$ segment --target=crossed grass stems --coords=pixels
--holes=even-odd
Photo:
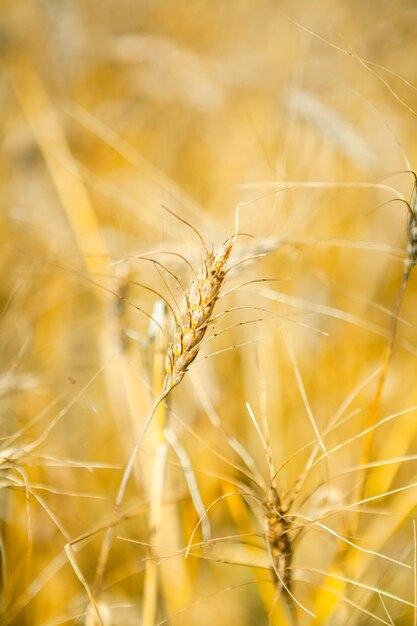
[[[402,285],[396,302],[391,331],[382,366],[365,384],[377,377],[378,383],[371,410],[368,427],[349,440],[327,451],[323,438],[349,419],[342,415],[359,390],[352,394],[324,433],[320,434],[309,407],[295,358],[291,348],[287,345],[296,375],[297,381],[317,437],[310,445],[312,450],[304,470],[290,493],[285,496],[275,483],[280,470],[275,470],[273,466],[265,411],[262,428],[258,423],[251,407],[246,407],[259,436],[268,462],[269,479],[266,483],[260,472],[256,470],[256,479],[245,471],[255,488],[245,492],[239,491],[226,497],[242,496],[258,501],[257,517],[264,520],[263,534],[276,590],[276,602],[282,592],[293,624],[298,624],[298,611],[314,616],[312,612],[300,602],[294,594],[292,565],[294,549],[306,529],[316,526],[334,536],[349,549],[367,553],[400,566],[407,567],[404,563],[373,551],[362,548],[323,523],[323,519],[349,509],[360,511],[360,507],[376,498],[364,498],[365,477],[359,481],[359,499],[341,509],[329,511],[313,519],[292,510],[311,468],[324,461],[327,474],[326,483],[330,480],[328,466],[329,455],[355,440],[363,439],[362,463],[357,467],[348,469],[347,473],[354,471],[366,473],[367,468],[376,466],[369,457],[372,446],[373,434],[379,425],[400,415],[392,415],[378,423],[376,419],[379,411],[380,398],[394,341],[399,310],[410,273],[416,262],[417,233],[414,201],[407,204],[409,210],[407,255],[404,268]],[[160,322],[154,320],[168,344],[165,362],[166,375],[161,393],[144,423],[125,469],[115,505],[115,517],[105,533],[93,594],[82,575],[67,545],[67,553],[87,591],[95,610],[99,613],[95,597],[99,594],[113,536],[113,530],[121,513],[121,506],[134,461],[150,423],[160,404],[166,401],[170,393],[182,380],[187,370],[205,344],[220,333],[214,333],[205,340],[206,331],[210,325],[231,309],[214,316],[213,311],[227,272],[234,266],[224,270],[238,235],[236,228],[235,235],[225,242],[216,254],[210,253],[198,232],[204,251],[202,270],[194,276],[189,295],[175,276],[182,291],[186,310],[178,315],[169,302],[165,301],[175,320],[175,328],[171,341],[166,336],[166,331]],[[201,544],[193,544],[196,527],[185,552],[186,556],[208,545],[213,540],[208,539]],[[384,596],[410,605],[409,602],[378,589],[378,594],[385,611]],[[242,459],[251,473],[257,465],[246,454]],[[217,500],[201,516],[198,525],[202,524],[210,509],[215,505]],[[341,595],[341,599],[354,606],[354,602]],[[172,274],[162,263],[158,262],[159,267]],[[363,586],[358,582],[349,581],[353,585]],[[385,497],[390,494],[380,494],[377,499]],[[377,616],[373,615],[378,620],[389,624]],[[370,615],[364,608],[356,607]],[[390,492],[394,493],[404,488]]]
[[[257,516],[267,522],[267,527],[262,534],[266,540],[266,544],[278,559],[281,553],[286,554],[284,561],[284,570],[281,562],[276,563],[278,572],[274,572],[274,577],[279,579],[278,571],[282,579],[290,575],[285,572],[285,566],[290,573],[292,556],[291,551],[296,545],[297,537],[289,539],[291,533],[300,536],[307,521],[295,520],[296,494],[297,488],[286,496],[282,495],[281,488],[275,487],[275,493],[271,475],[276,479],[279,475],[280,467],[275,473],[270,466],[269,471],[269,483],[258,479],[253,484],[258,485],[259,491],[257,502],[261,503],[262,515],[257,510]],[[407,203],[409,211],[408,231],[409,243],[401,287],[392,317],[392,324],[388,334],[386,346],[381,366],[374,376],[377,380],[377,388],[369,414],[367,427],[347,442],[343,441],[338,448],[348,445],[354,440],[367,440],[363,446],[361,464],[348,470],[362,475],[358,483],[357,494],[364,493],[366,485],[366,473],[370,467],[379,465],[378,461],[372,462],[371,457],[374,434],[379,425],[396,418],[399,414],[389,416],[378,421],[378,415],[380,408],[381,394],[384,386],[387,369],[395,339],[397,324],[397,314],[400,308],[402,298],[406,289],[410,272],[416,261],[416,252],[417,248],[415,206],[414,200],[409,203],[396,192],[396,190],[382,185],[378,187],[384,187],[393,191],[396,199]],[[43,443],[44,437],[40,438],[30,445],[19,444],[19,437],[15,438],[11,437],[1,455],[2,477],[7,486],[23,489],[32,497],[28,480],[26,480],[23,465],[27,455],[35,454],[37,446]],[[333,452],[337,452],[337,449],[327,449],[325,445],[325,439],[335,428],[346,423],[349,417],[342,417],[343,411],[338,419],[334,418],[334,424],[314,439],[310,445],[314,451],[317,447],[317,454],[315,460],[311,461],[313,451],[297,484],[305,482],[301,477],[309,471],[309,463],[315,464],[322,462],[326,465]],[[393,97],[414,115],[415,113],[394,91],[386,81],[372,69],[382,69],[406,82],[401,77],[374,63],[366,61],[350,50],[345,50],[319,36],[327,44],[340,51],[353,57],[387,87]],[[89,591],[89,587],[83,577],[72,551],[72,546],[76,546],[77,540],[71,541],[63,531],[62,533],[67,542],[68,551],[72,564],[80,579]],[[327,186],[341,187],[345,186],[360,187],[362,184],[354,183],[345,185],[336,183],[329,185],[325,183],[302,183],[296,182],[291,185],[286,181],[285,186],[323,188]],[[268,444],[268,432],[265,426],[262,430],[258,425],[259,437]],[[368,588],[368,590],[376,594],[385,610],[384,595],[380,590]],[[352,498],[353,504],[348,506],[354,509],[356,505],[360,506],[370,500],[362,498],[355,502],[355,498]],[[284,595],[288,596],[290,604],[295,601],[287,592],[279,580],[278,589],[284,588]],[[253,462],[244,454],[245,459],[249,464],[250,469],[249,473],[253,479]],[[274,544],[274,537],[282,538],[283,546],[277,548]],[[393,464],[403,461],[414,460],[412,456],[392,460]],[[386,621],[378,620],[388,624],[394,623],[386,610]],[[228,442],[236,453],[236,442],[229,437]],[[364,183],[362,187],[371,188],[378,188],[374,183]],[[327,312],[322,308],[320,312],[330,315],[341,312],[327,310]],[[317,37],[316,33],[302,26],[311,36]],[[272,553],[270,569],[274,571],[274,557]],[[256,424],[256,419],[253,413],[248,409],[252,421]],[[116,516],[113,522],[115,526],[123,515]],[[59,524],[51,513],[51,519],[59,528]],[[236,494],[237,498],[245,491],[244,487]],[[308,524],[309,528],[315,523],[321,523],[318,519]],[[350,581],[350,584],[360,586],[359,581]],[[272,185],[275,190],[280,184],[278,184],[275,180]],[[192,553],[193,546],[188,546],[188,553]],[[387,493],[379,494],[379,498],[386,497]],[[364,386],[371,382],[372,378],[364,382]],[[253,490],[247,497],[253,499]],[[347,398],[345,404],[346,408],[350,405]],[[362,612],[366,615],[364,607],[359,607]],[[315,241],[310,241],[309,245],[315,245]],[[343,506],[340,511],[346,510],[347,506]],[[347,319],[342,313],[341,319]],[[140,311],[139,307],[130,304]],[[97,285],[105,290],[105,286]],[[360,550],[355,545],[354,550]],[[93,606],[95,601],[93,596],[92,601]],[[352,399],[356,394],[352,392]],[[295,511],[290,512],[293,506]],[[347,597],[346,602],[351,602]],[[15,474],[11,477],[13,470]],[[408,489],[410,485],[403,488]],[[19,435],[24,433],[15,433]],[[359,392],[359,388],[355,391]],[[304,451],[300,450],[300,454]]]
[[[402,281],[392,317],[392,323],[381,367],[346,399],[326,430],[320,434],[311,412],[293,351],[287,342],[287,346],[296,376],[316,437],[309,445],[311,452],[303,472],[287,495],[276,483],[282,468],[275,469],[269,443],[268,424],[264,407],[262,413],[262,426],[248,404],[247,411],[259,437],[268,463],[268,481],[263,478],[253,459],[240,446],[238,450],[245,467],[231,464],[246,477],[246,485],[236,481],[239,490],[220,498],[243,497],[250,502],[258,520],[262,520],[262,533],[269,558],[277,602],[280,595],[284,597],[293,624],[299,623],[298,613],[314,614],[298,600],[294,592],[293,554],[307,528],[317,527],[335,537],[350,550],[357,550],[405,567],[404,563],[373,551],[367,550],[323,523],[324,518],[349,510],[360,512],[362,506],[369,502],[414,486],[408,485],[372,498],[365,498],[366,470],[378,464],[371,460],[373,436],[379,426],[401,414],[393,414],[377,422],[386,374],[395,339],[399,312],[410,274],[417,260],[417,225],[415,191],[414,185],[412,201],[408,202],[395,191],[396,199],[406,203],[409,212],[408,227],[408,242]],[[160,406],[168,402],[170,393],[181,381],[203,347],[217,336],[233,327],[210,333],[208,328],[227,313],[247,307],[235,307],[214,315],[212,310],[219,299],[245,285],[275,279],[260,279],[244,283],[221,293],[226,275],[237,265],[264,255],[256,254],[226,266],[239,235],[237,225],[235,232],[216,253],[209,252],[203,239],[196,229],[187,223],[199,237],[202,246],[203,256],[201,270],[197,273],[186,258],[182,257],[192,274],[191,288],[187,291],[173,272],[161,262],[148,256],[142,259],[153,263],[161,276],[164,271],[176,282],[183,296],[183,308],[179,306],[168,282],[163,280],[173,299],[174,305],[152,288],[146,287],[165,303],[175,321],[173,333],[169,333],[165,325],[129,301],[126,296],[114,293],[119,298],[151,318],[166,343],[165,376],[161,390],[143,424],[123,474],[115,504],[113,519],[104,531],[104,537],[93,588],[88,584],[77,563],[73,547],[88,535],[72,540],[67,536],[66,553],[78,577],[86,589],[99,624],[103,623],[96,599],[100,594],[115,527],[123,519],[122,503],[135,460],[152,419]],[[363,440],[361,463],[356,468],[347,468],[346,473],[355,472],[362,475],[353,503],[328,511],[318,517],[310,518],[302,513],[302,503],[297,500],[310,471],[320,463],[324,464],[327,475],[323,484],[330,483],[328,462],[331,455],[355,440]],[[13,445],[22,433],[15,433],[1,453],[4,486],[22,489],[42,506],[63,533],[62,527],[26,477],[23,465],[25,457],[30,456],[47,437],[52,429],[85,390],[85,387],[48,425],[41,437],[27,445]],[[344,412],[362,388],[376,377],[377,385],[367,427],[350,439],[330,450],[326,448],[325,438],[353,416],[344,417]],[[216,500],[201,515],[201,506],[197,507],[200,519],[183,554],[198,554],[206,546],[225,539],[207,539],[201,543],[193,543],[195,532],[204,522]],[[384,607],[384,597],[394,599],[406,605],[414,604],[379,589],[373,589],[350,579],[349,583],[377,593]],[[227,436],[228,442],[236,453],[235,440]],[[305,499],[311,498],[322,485],[318,485]],[[348,597],[341,596],[342,601],[355,605]],[[410,461],[416,457],[410,455],[401,460]],[[302,183],[289,183],[288,186],[303,186]],[[264,318],[239,323],[259,322]],[[377,616],[373,615],[380,622],[390,624]],[[106,286],[96,283],[103,289],[110,291]],[[260,375],[260,386],[265,394]],[[367,609],[356,607],[365,613]]]

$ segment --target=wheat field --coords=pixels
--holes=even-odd
[[[417,270],[416,131],[417,127],[416,6],[414,1],[302,0],[137,0],[0,0],[1,223],[1,363],[0,626],[209,626],[417,625]]]

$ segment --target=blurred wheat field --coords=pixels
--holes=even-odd
[[[15,626],[99,625],[190,626],[217,624],[292,626],[392,624],[417,626],[417,565],[416,506],[417,421],[416,246],[415,188],[417,92],[415,2],[229,0],[224,2],[187,1],[2,0],[0,5],[1,217],[1,444],[0,539],[1,569],[0,624]],[[219,260],[225,245],[232,253]]]

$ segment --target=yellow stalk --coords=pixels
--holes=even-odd
[[[87,268],[91,274],[104,269],[107,251],[100,235],[100,225],[84,184],[76,161],[73,157],[58,117],[39,77],[30,64],[24,63],[13,75],[13,84],[22,108],[30,125],[66,214]],[[102,292],[98,289],[98,295],[102,298]]]

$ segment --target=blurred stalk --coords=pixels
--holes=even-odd
[[[44,160],[51,179],[64,210],[88,274],[92,277],[106,268],[108,252],[101,236],[100,224],[87,191],[83,183],[76,159],[72,155],[69,145],[58,116],[36,71],[28,61],[18,60],[9,70],[15,92]],[[92,605],[96,607],[95,600],[90,591],[75,557],[68,547],[67,555],[76,575],[87,591]],[[98,286],[94,286],[94,294],[102,304],[104,291]],[[44,326],[49,336],[53,335],[49,323]],[[55,321],[52,313],[46,320]],[[44,309],[49,310],[45,302]],[[53,295],[50,289],[51,299]]]
[[[329,619],[339,604],[339,599],[346,587],[346,583],[336,578],[347,574],[352,578],[360,578],[369,563],[368,559],[351,545],[345,543],[341,543],[334,562],[328,575],[325,579],[322,587],[317,593],[315,601],[314,610],[316,617],[315,624],[323,624]],[[406,266],[402,276],[402,280],[393,311],[389,337],[384,349],[381,368],[372,402],[364,428],[370,430],[364,437],[359,464],[364,466],[372,462],[375,434],[375,427],[380,413],[382,397],[395,342],[397,331],[399,314],[410,274],[410,267]],[[371,469],[364,469],[353,493],[353,502],[359,502],[365,498],[388,490],[396,471],[394,466],[388,467],[386,475],[388,479],[383,485],[378,478],[381,468]],[[351,520],[346,530],[346,536],[355,536],[360,522],[360,510],[353,511]],[[380,538],[379,545],[382,545],[389,537],[388,533],[380,533],[372,535]],[[392,443],[390,439],[390,453],[392,456]],[[415,425],[413,431],[417,430]],[[406,432],[409,438],[410,433]]]
[[[143,593],[142,622],[143,626],[154,626],[156,618],[157,609],[159,564],[158,563],[158,546],[162,545],[161,526],[162,506],[168,447],[164,434],[164,430],[167,424],[167,403],[160,403],[155,413],[153,426],[150,433],[153,437],[151,455],[154,459],[151,483],[148,490],[150,498],[150,507],[148,528],[149,532],[149,557],[146,562]],[[162,391],[165,377],[165,369],[166,341],[160,329],[155,324],[153,365],[152,370],[152,384],[154,395],[158,396]],[[164,329],[166,326],[166,308],[158,302],[154,309],[154,316]],[[155,310],[159,304],[159,309],[163,308],[162,316]]]
[[[396,337],[398,324],[398,317],[405,292],[408,282],[410,270],[407,268],[403,273],[400,289],[395,304],[392,316],[391,326],[388,340],[385,346],[382,361],[382,368],[378,380],[376,390],[365,427],[370,429],[363,441],[362,453],[360,461],[361,465],[369,464],[373,457],[373,447],[375,436],[375,425],[380,413],[382,395],[384,390],[386,379]],[[363,498],[367,490],[369,470],[365,470],[363,477],[359,484],[359,488],[354,500],[359,500]]]
[[[168,399],[158,406],[149,435],[151,447],[151,455],[154,459],[151,480],[148,488],[149,500],[149,557],[146,563],[143,590],[142,621],[143,626],[152,626],[156,623],[158,604],[158,591],[161,590],[166,608],[169,614],[174,614],[189,603],[191,596],[190,584],[184,559],[180,556],[166,559],[162,568],[159,561],[171,547],[176,551],[181,545],[181,529],[178,523],[178,504],[164,504],[163,500],[166,487],[166,464],[169,447],[165,434],[169,417]],[[157,396],[162,393],[165,378],[166,340],[160,328],[155,325],[153,362],[152,363],[152,384],[154,395]],[[159,302],[154,307],[153,316],[164,329],[167,325],[167,308]]]
[[[39,77],[30,64],[21,62],[12,74],[13,84],[20,103],[32,130],[66,214],[84,261],[86,267],[90,274],[102,271],[105,267],[107,256],[107,250],[101,236],[101,228],[83,181],[76,161],[73,157],[58,117],[51,103]],[[101,301],[103,297],[102,290],[97,287],[96,292]]]

